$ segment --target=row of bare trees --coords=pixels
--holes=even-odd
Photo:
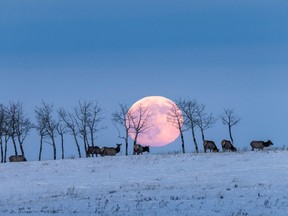
[[[103,120],[103,109],[98,102],[93,102],[81,101],[71,110],[67,110],[63,108],[55,110],[53,105],[43,101],[41,105],[35,108],[35,117],[36,121],[32,122],[29,117],[25,114],[22,102],[11,102],[6,106],[0,103],[0,141],[1,163],[6,162],[8,145],[12,144],[15,155],[19,155],[19,148],[21,152],[21,155],[25,156],[23,144],[32,129],[36,129],[40,139],[38,160],[42,159],[43,144],[48,144],[52,146],[53,152],[53,159],[57,158],[57,142],[61,142],[61,158],[64,159],[65,155],[65,147],[64,142],[66,134],[73,137],[75,145],[79,158],[83,157],[81,149],[85,150],[84,156],[88,157],[86,151],[89,146],[96,146],[95,142],[101,131],[106,128],[102,126]],[[199,149],[196,137],[196,130],[199,129],[203,143],[205,139],[205,131],[213,126],[219,117],[223,124],[228,126],[230,138],[233,144],[232,127],[239,123],[240,119],[235,114],[233,109],[224,109],[224,113],[218,116],[218,118],[214,117],[212,113],[207,113],[205,104],[200,104],[195,100],[181,98],[174,101],[177,103],[170,103],[171,107],[168,114],[167,121],[179,130],[181,139],[182,148],[182,152],[185,153],[184,131],[189,131],[192,135],[195,150],[198,154]],[[153,114],[149,107],[140,104],[138,108],[132,111],[124,104],[119,104],[119,110],[112,113],[112,121],[118,132],[118,137],[124,140],[126,149],[124,154],[128,155],[129,143],[129,133],[133,139],[133,144],[136,144],[139,135],[146,132],[153,124],[151,121]]]
[[[0,103],[0,141],[1,163],[6,162],[7,156],[8,143],[13,144],[14,154],[19,156],[19,147],[22,155],[25,156],[23,144],[28,135],[32,129],[36,129],[39,135],[40,139],[39,154],[38,159],[41,160],[42,156],[43,144],[50,144],[53,149],[53,160],[57,157],[56,137],[60,135],[61,145],[61,157],[63,160],[65,156],[64,139],[65,134],[71,134],[74,138],[75,144],[78,152],[78,156],[83,157],[79,143],[83,143],[85,154],[88,146],[94,146],[99,132],[105,128],[101,125],[103,118],[103,109],[98,103],[82,101],[79,101],[78,105],[71,111],[68,111],[63,108],[54,111],[54,106],[43,101],[41,105],[35,108],[35,112],[36,122],[34,123],[30,120],[24,112],[22,102],[11,102],[6,106]]]
[[[205,140],[205,136],[204,132],[208,129],[214,126],[218,119],[219,118],[224,125],[228,126],[229,134],[231,142],[233,143],[232,131],[232,127],[236,125],[240,122],[240,118],[235,115],[234,109],[224,109],[224,113],[220,114],[218,118],[213,116],[213,113],[208,113],[206,110],[206,105],[202,103],[198,103],[197,100],[185,99],[179,98],[181,99],[176,100],[176,103],[171,103],[171,108],[168,114],[168,122],[170,122],[179,130],[181,138],[182,146],[182,152],[185,153],[185,145],[183,132],[191,130],[192,137],[195,147],[195,152],[199,154],[199,149],[197,141],[195,132],[197,128],[200,130],[202,140],[202,144]]]
[[[90,146],[95,146],[95,140],[97,137],[99,132],[105,128],[101,125],[103,118],[103,109],[98,102],[93,102],[79,101],[78,105],[72,111],[68,111],[63,108],[57,109],[58,118],[54,118],[53,111],[53,105],[42,102],[41,106],[35,108],[36,118],[37,122],[35,126],[40,136],[40,146],[39,155],[38,159],[41,160],[43,143],[45,141],[53,146],[53,159],[56,160],[56,152],[57,150],[56,145],[55,138],[58,134],[61,138],[61,158],[64,159],[64,135],[68,133],[73,136],[78,154],[79,158],[83,157],[82,156],[80,145],[81,141],[83,144],[83,148],[85,151],[85,155],[87,158],[87,148]]]
[[[23,144],[27,136],[33,127],[33,125],[29,118],[25,114],[23,108],[23,104],[19,102],[15,103],[11,102],[6,106],[0,104],[0,139],[1,163],[6,162],[7,156],[8,143],[10,140],[13,145],[16,156],[18,153],[17,146],[19,146],[22,155],[25,155]]]
[[[197,100],[185,99],[180,98],[174,102],[170,103],[170,109],[167,116],[167,122],[169,122],[175,127],[179,130],[181,141],[182,152],[185,153],[184,131],[191,131],[196,153],[199,153],[199,149],[196,137],[196,129],[199,129],[203,143],[205,139],[205,131],[210,128],[214,126],[218,119],[220,119],[224,125],[228,126],[228,129],[231,142],[233,143],[232,131],[232,127],[236,125],[240,122],[240,118],[235,114],[234,109],[224,109],[223,113],[217,117],[214,117],[212,113],[207,113],[205,104],[199,104]],[[129,112],[128,106],[120,103],[120,109],[112,114],[112,120],[118,131],[119,137],[125,141],[126,145],[126,155],[128,155],[128,141],[129,133],[134,135],[134,140],[133,144],[136,144],[139,134],[144,133],[152,126],[151,121],[150,122],[152,114],[148,107],[141,105],[135,110]],[[122,134],[118,126],[124,131],[124,135],[120,135]]]
[[[112,116],[112,121],[118,132],[118,137],[124,140],[126,149],[125,154],[128,155],[128,151],[129,145],[128,141],[129,139],[129,132],[133,137],[133,146],[138,143],[137,142],[139,134],[145,133],[149,128],[153,126],[153,123],[151,122],[151,118],[153,114],[149,108],[150,107],[146,107],[142,104],[139,105],[136,110],[129,110],[128,106],[123,104],[119,104],[120,108],[120,110],[113,113]],[[118,126],[120,126],[123,130],[124,128],[124,136],[122,135]]]

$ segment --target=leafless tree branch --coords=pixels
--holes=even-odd
[[[169,102],[170,106],[170,109],[168,113],[167,114],[167,122],[170,122],[174,127],[178,129],[181,137],[182,147],[182,153],[185,153],[185,147],[183,131],[184,132],[183,126],[184,124],[184,118],[180,109],[174,102]]]
[[[232,144],[234,141],[233,142],[232,131],[232,127],[238,124],[241,120],[242,119],[237,116],[236,115],[234,109],[226,109],[228,108],[224,109],[224,113],[220,115],[219,116],[219,117],[222,121],[223,124],[228,126],[229,134]]]
[[[117,129],[118,135],[119,138],[124,139],[126,147],[126,157],[128,154],[128,145],[129,145],[128,141],[130,126],[130,122],[128,113],[128,109],[127,105],[121,104],[119,104],[120,108],[120,110],[113,113],[112,116],[112,122],[116,129]],[[126,135],[122,136],[120,131],[117,125],[118,125],[124,129]]]

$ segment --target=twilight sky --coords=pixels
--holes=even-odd
[[[5,0],[0,2],[0,90],[1,94],[0,103],[7,104],[11,101],[22,101],[29,116],[34,120],[34,107],[40,105],[42,100],[54,104],[55,108],[64,107],[71,110],[81,99],[96,101],[105,109],[103,125],[108,127],[96,141],[99,146],[111,146],[120,141],[117,137],[117,132],[111,122],[111,114],[118,109],[119,102],[131,105],[142,97],[153,95],[160,95],[173,100],[182,97],[196,98],[198,102],[206,104],[208,112],[212,112],[217,116],[226,108],[233,108],[242,120],[233,130],[236,147],[248,146],[252,139],[266,139],[270,138],[278,148],[286,144],[287,121],[288,65],[288,2],[284,0],[233,0],[205,1],[181,0],[138,1],[126,0],[121,1],[111,0],[99,1],[49,0],[39,2],[35,0]],[[214,140],[219,148],[221,139],[228,138],[228,131],[219,120],[214,127],[206,131],[206,138]],[[25,147],[29,159],[35,158],[39,148],[39,138],[33,132],[26,142]],[[181,150],[180,140],[166,147],[153,149],[152,152],[169,152]],[[188,152],[194,150],[190,132],[185,132],[185,139]],[[52,147],[46,146],[47,158],[52,158]],[[77,153],[73,150],[69,155]]]

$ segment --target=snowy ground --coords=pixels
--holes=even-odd
[[[277,152],[265,151],[263,152],[191,154],[179,155],[164,155],[122,156],[97,158],[18,163],[8,163],[0,165],[0,215],[12,214],[46,215],[54,213],[58,215],[71,215],[72,213],[80,215],[153,215],[157,216],[166,215],[223,215],[236,216],[259,215],[272,215],[283,216],[288,214],[288,151]]]

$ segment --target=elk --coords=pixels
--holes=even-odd
[[[12,162],[22,162],[27,161],[25,157],[23,156],[25,155],[12,155],[9,157],[9,161]]]
[[[142,146],[139,144],[134,144],[133,150],[134,148],[133,154],[137,154],[138,155],[143,153],[144,152],[148,152],[149,154],[150,151],[149,146]]]
[[[117,147],[116,148],[112,147],[102,147],[101,150],[101,156],[114,156],[118,153],[119,153],[121,149],[120,149],[122,144],[116,144]]]
[[[225,153],[226,150],[231,151],[235,151],[233,152],[237,151],[237,150],[229,140],[222,140],[221,143],[222,149]]]
[[[253,152],[255,148],[256,149],[263,150],[265,146],[266,147],[270,147],[268,146],[273,145],[272,141],[270,140],[266,141],[268,142],[262,141],[252,141],[250,144],[251,148],[252,146],[252,150]]]
[[[208,148],[210,151],[211,153],[211,151],[215,152],[219,152],[219,151],[215,143],[212,141],[205,140],[203,143],[204,150],[205,154]]]
[[[96,157],[99,155],[101,155],[101,149],[97,146],[88,146],[88,148],[86,152],[89,157],[92,155],[92,158],[95,153]]]

